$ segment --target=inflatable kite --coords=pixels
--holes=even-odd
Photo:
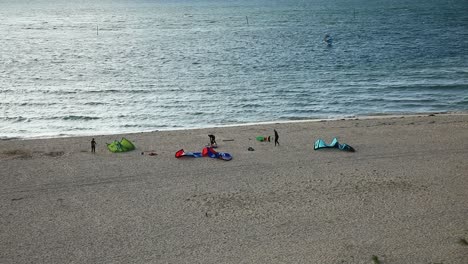
[[[337,148],[344,151],[355,152],[355,149],[352,147],[346,144],[342,144],[338,142],[337,138],[333,138],[332,142],[330,144],[326,144],[326,142],[321,139],[316,140],[314,146],[314,150],[316,150],[324,148]]]
[[[199,158],[197,157],[202,157],[202,153],[200,152],[186,152],[182,149],[181,149],[175,153],[175,157],[177,158],[184,157],[194,157]]]
[[[109,150],[110,151],[115,153],[118,152],[125,152],[130,151],[135,149],[135,147],[133,143],[127,139],[126,138],[122,138],[121,142],[116,140],[109,144],[106,143]]]
[[[227,161],[231,160],[232,156],[228,153],[215,151],[212,147],[207,147],[203,148],[202,152],[186,152],[182,149],[176,152],[175,155],[176,158],[185,157],[193,157],[197,158],[200,157],[207,157],[221,159]]]
[[[266,141],[270,142],[270,136],[258,136],[257,135],[256,140],[262,142],[266,142]]]

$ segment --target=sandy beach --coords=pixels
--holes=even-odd
[[[90,152],[90,137],[0,141],[0,263],[403,263],[425,263],[468,264],[468,114],[427,114],[411,116],[383,116],[374,118],[265,124],[229,127],[116,135],[95,136],[98,145],[95,155]],[[231,153],[232,161],[223,161],[206,157],[175,159],[176,150],[199,151],[209,142],[208,134],[215,134],[219,151]],[[335,149],[313,150],[314,140],[321,138],[328,142],[334,138],[355,148],[354,154]],[[110,153],[105,145],[123,136],[134,142],[138,150],[125,153]],[[278,130],[280,146],[254,140],[257,135],[273,136],[273,129]],[[154,156],[147,155],[150,150],[158,154]]]

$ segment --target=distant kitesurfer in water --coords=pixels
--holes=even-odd
[[[331,36],[328,34],[326,34],[324,38],[324,42],[326,43],[328,47],[331,47],[332,45],[333,40]]]
[[[278,140],[279,138],[278,132],[274,129],[275,139],[274,137],[275,142],[275,146],[278,145],[280,145]]]

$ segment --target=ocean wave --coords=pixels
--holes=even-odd
[[[454,103],[459,106],[464,106],[466,110],[467,108],[468,110],[468,98],[465,98],[463,99]]]
[[[438,90],[443,91],[467,91],[468,93],[468,84],[435,84],[437,85],[431,84],[408,84],[404,85],[394,85],[396,86],[389,85],[388,88],[392,90],[405,91],[434,91]]]
[[[32,121],[28,118],[21,116],[18,116],[14,117],[3,117],[2,120],[11,122],[16,123],[24,122],[28,122]]]
[[[438,101],[437,99],[433,98],[426,98],[417,97],[413,98],[384,98],[380,100],[375,100],[374,102],[394,103],[410,103],[419,104],[421,105],[426,103],[427,104],[434,103]],[[368,101],[373,101],[371,100],[370,100]]]
[[[143,123],[139,124],[123,124],[118,127],[127,128],[141,128],[145,129],[152,128],[161,128],[166,126],[164,126],[158,125],[146,123]]]
[[[83,103],[83,105],[106,105],[109,103],[103,102],[87,102]]]
[[[94,94],[145,94],[154,92],[154,90],[136,89],[105,89],[101,90],[82,90],[83,93]]]
[[[69,116],[57,117],[55,118],[69,121],[68,120],[82,120],[84,121],[95,120],[102,119],[99,117],[88,116],[74,115],[67,115]]]

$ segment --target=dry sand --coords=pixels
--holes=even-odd
[[[105,142],[120,139],[121,135],[97,136],[97,154],[90,154],[90,137],[0,141],[0,263],[374,263],[373,256],[383,263],[468,263],[468,225],[468,114],[437,114],[433,116],[382,117],[370,119],[288,123],[132,134],[125,136],[136,143],[138,150],[127,153],[113,154],[106,150]],[[234,158],[230,161],[202,158],[175,159],[176,150],[199,151],[209,141],[208,134],[215,134],[220,151],[231,153]],[[358,151],[350,153],[333,149],[313,151],[313,142],[319,138],[329,141],[335,136]],[[273,135],[273,127],[279,132],[281,146],[255,141],[257,135]],[[156,151],[157,156],[141,155],[142,151]]]

